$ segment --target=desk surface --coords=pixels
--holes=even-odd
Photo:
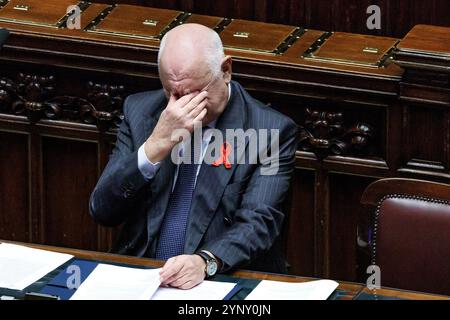
[[[372,291],[368,289],[365,285],[356,283],[342,282],[338,281],[339,285],[337,289],[340,295],[333,295],[335,300],[384,300],[397,299],[420,300],[450,300],[450,297],[409,291],[396,289],[384,288]],[[151,259],[134,257],[105,253],[57,247],[26,243],[20,243],[0,240],[0,242],[22,245],[34,248],[69,254],[78,259],[82,259],[108,263],[116,263],[133,266],[161,267],[164,262]],[[237,271],[227,275],[234,278],[244,279],[269,280],[291,282],[306,282],[318,279],[287,275],[272,274],[252,271]]]

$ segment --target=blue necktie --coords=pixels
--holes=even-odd
[[[166,260],[172,257],[184,254],[184,248],[187,224],[193,195],[195,187],[196,177],[199,161],[194,161],[194,154],[198,159],[200,152],[194,153],[194,147],[201,148],[201,141],[197,141],[197,145],[191,139],[191,164],[187,164],[183,163],[179,165],[177,180],[174,188],[170,196],[167,210],[161,228],[158,244],[156,251],[156,258],[162,260]]]

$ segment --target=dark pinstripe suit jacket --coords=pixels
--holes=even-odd
[[[200,249],[207,249],[223,260],[224,264],[223,272],[236,267],[271,272],[285,272],[285,264],[280,243],[280,235],[285,214],[282,209],[285,200],[294,166],[294,158],[297,142],[297,126],[292,120],[252,98],[238,83],[232,82],[232,94],[227,107],[217,123],[217,128],[225,133],[225,129],[280,129],[280,164],[278,174],[273,176],[263,176],[260,171],[263,164],[236,164],[230,169],[203,164],[198,176],[189,218],[184,253],[191,254]],[[154,257],[159,231],[164,215],[173,183],[175,168],[170,156],[163,163],[152,181],[146,181],[137,167],[137,151],[151,134],[163,109],[168,104],[163,91],[145,92],[129,96],[124,105],[124,120],[121,126],[116,145],[109,162],[91,196],[90,203],[90,211],[93,218],[99,223],[106,226],[116,226],[124,224],[118,241],[112,251],[121,254]]]

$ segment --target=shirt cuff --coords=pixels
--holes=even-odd
[[[153,164],[147,157],[145,153],[144,144],[139,148],[138,153],[138,168],[142,175],[148,180],[149,180],[153,179],[157,171],[159,170],[160,166],[160,162]]]

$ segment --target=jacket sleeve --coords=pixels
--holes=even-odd
[[[91,195],[89,205],[90,213],[96,222],[102,225],[113,227],[122,224],[127,218],[128,213],[132,212],[135,205],[145,186],[151,184],[153,180],[148,180],[143,176],[138,167],[138,150],[139,146],[134,146],[134,144],[129,122],[130,107],[131,105],[129,96],[124,103],[124,119],[120,127],[116,143],[108,163]]]
[[[280,131],[279,158],[279,166],[276,174],[267,174],[271,167],[269,163],[262,161],[253,174],[245,191],[240,208],[235,212],[233,226],[214,241],[205,244],[204,249],[209,251],[222,260],[223,266],[221,271],[225,272],[231,269],[242,267],[252,262],[259,256],[270,250],[281,232],[285,215],[282,211],[284,201],[288,192],[295,163],[295,154],[298,142],[297,135],[298,130],[297,126],[293,121],[289,120]]]

